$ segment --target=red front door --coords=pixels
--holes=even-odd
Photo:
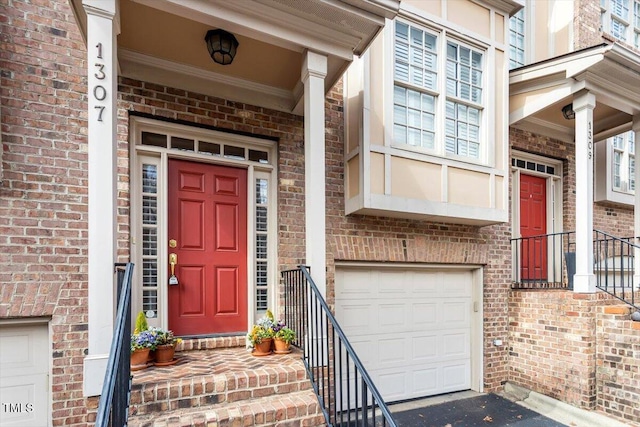
[[[522,238],[533,237],[522,241],[521,266],[521,276],[522,280],[546,281],[547,277],[547,238],[542,236],[546,235],[546,179],[528,175],[520,174],[520,234]]]
[[[168,253],[177,255],[175,273],[178,285],[168,285],[169,327],[177,335],[195,335],[237,332],[246,332],[247,326],[247,172],[242,169],[174,160],[169,160],[168,208],[169,216],[168,230],[169,234]]]

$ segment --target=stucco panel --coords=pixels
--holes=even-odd
[[[404,197],[424,200],[437,201],[442,201],[441,182],[441,166],[435,164],[409,159],[397,157],[391,157],[391,192],[394,197]]]
[[[447,2],[447,16],[450,21],[481,35],[489,38],[491,34],[491,29],[490,10],[477,4],[468,1],[464,1],[451,1]]]
[[[490,207],[490,194],[491,190],[490,181],[490,177],[488,174],[450,167],[448,169],[448,199],[450,203],[469,206],[483,207],[487,208]]]
[[[370,153],[370,183],[371,193],[378,194],[384,194],[385,171],[384,164],[384,155],[377,153]]]
[[[348,180],[347,189],[347,198],[351,198],[356,196],[359,194],[360,172],[360,156],[356,155],[347,162],[347,176]]]

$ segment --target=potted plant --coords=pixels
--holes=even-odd
[[[265,356],[271,354],[271,347],[274,335],[274,331],[273,329],[275,325],[272,313],[268,310],[266,315],[258,320],[247,335],[247,340],[250,345],[254,349],[252,353],[255,356]]]
[[[155,366],[167,366],[176,363],[177,359],[174,358],[175,352],[175,346],[183,340],[179,337],[175,337],[173,331],[155,327],[151,327],[148,331],[155,336]]]
[[[131,336],[130,352],[131,352],[130,358],[131,370],[133,371],[143,369],[149,366],[148,359],[149,361],[149,351],[156,349],[156,337],[150,330],[143,330],[137,333],[135,332]]]
[[[291,352],[290,345],[295,340],[296,336],[295,332],[284,324],[284,322],[278,322],[274,329],[275,332],[274,337],[274,342],[275,348],[274,352],[277,354],[285,354]]]

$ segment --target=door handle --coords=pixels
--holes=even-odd
[[[177,265],[178,261],[178,257],[176,253],[170,253],[169,256],[169,262],[171,271],[171,275],[169,279],[169,285],[178,285],[178,280],[176,276],[175,275],[175,266]]]

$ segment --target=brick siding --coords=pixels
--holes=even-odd
[[[640,426],[640,408],[638,404],[640,400],[640,328],[635,327],[639,323],[634,323],[629,319],[629,307],[620,307],[619,314],[609,313],[604,309],[598,310],[596,318],[597,326],[596,342],[597,346],[597,366],[596,370],[597,392],[597,409],[624,420],[635,426]]]
[[[41,0],[37,2],[17,0],[0,0],[0,53],[2,121],[2,179],[0,189],[0,251],[4,258],[0,270],[1,294],[0,319],[37,317],[50,320],[52,371],[50,376],[53,426],[84,426],[86,410],[82,395],[83,377],[83,360],[87,347],[87,232],[86,51],[67,1]]]
[[[53,369],[51,378],[53,425],[80,426],[92,421],[86,407],[95,408],[96,400],[82,398],[82,366],[87,347],[87,233],[86,50],[67,0],[0,0],[0,55],[2,111],[2,183],[0,189],[0,250],[8,258],[0,271],[2,286],[0,318],[43,317],[51,319]],[[523,308],[532,294],[511,292],[510,225],[478,227],[344,214],[344,171],[342,94],[340,84],[330,94],[326,103],[327,200],[328,300],[333,303],[336,261],[361,261],[470,264],[483,265],[484,319],[484,390],[495,391],[510,377],[531,385],[536,374],[522,366],[538,357],[525,348],[526,340],[495,348],[491,341],[508,337],[509,323],[528,324],[542,344],[552,335]],[[288,269],[304,262],[304,141],[302,117],[126,78],[120,78],[118,100],[118,258],[126,260],[129,254],[129,122],[131,112],[278,140],[278,269]],[[515,148],[564,159],[565,229],[572,229],[575,181],[573,146],[512,129],[511,136]],[[598,205],[594,214],[595,222],[614,234],[627,235],[633,223],[632,210]],[[594,375],[560,391],[549,385],[549,390],[586,406],[593,405]],[[564,308],[576,307],[590,313],[594,301],[555,296],[553,306],[540,309],[562,311],[576,333],[590,336]],[[563,375],[570,379],[585,373],[572,362]],[[585,356],[589,362],[594,356],[589,348]]]

